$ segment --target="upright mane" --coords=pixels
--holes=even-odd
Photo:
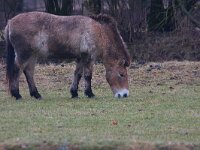
[[[102,24],[106,24],[114,27],[117,28],[117,24],[115,20],[110,16],[105,14],[101,14],[97,15],[93,15],[89,16],[91,18]]]

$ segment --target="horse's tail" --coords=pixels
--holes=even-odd
[[[92,15],[89,17],[97,21],[102,24],[105,24],[116,27],[117,25],[116,21],[110,16],[105,14],[101,14],[97,15]]]
[[[5,33],[6,49],[7,54],[6,61],[6,77],[9,84],[11,83],[10,82],[14,77],[14,73],[15,67],[14,62],[15,64],[15,54],[14,49],[10,41],[9,34],[9,23],[8,23],[5,29]],[[10,84],[9,86],[10,89]]]

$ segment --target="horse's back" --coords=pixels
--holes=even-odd
[[[116,28],[115,24],[113,24],[113,20],[106,16],[92,17],[93,18],[82,16],[58,16],[42,12],[31,12],[18,15],[9,21],[9,35],[11,42],[14,46],[16,53],[29,55],[34,54],[40,53],[44,55],[44,56],[51,55],[58,57],[68,56],[75,58],[80,57],[81,53],[87,53],[91,55],[92,59],[101,58],[105,55],[113,57],[118,56],[124,55],[124,48],[123,41],[120,37],[117,30],[113,30]],[[112,51],[109,49],[118,49],[118,51]]]
[[[21,34],[28,32],[31,33],[30,36],[34,35],[35,32],[40,32],[38,31],[44,30],[49,33],[57,33],[60,37],[62,34],[66,34],[66,31],[70,31],[77,32],[81,31],[85,28],[87,28],[87,25],[90,24],[91,20],[90,18],[82,16],[57,16],[55,15],[42,12],[30,12],[28,13],[23,13],[16,16],[10,20],[9,21],[10,28],[9,29],[12,34],[18,32]]]
[[[45,55],[52,53],[53,55],[58,53],[58,57],[61,56],[66,55],[75,57],[79,55],[80,51],[87,51],[93,47],[95,47],[95,41],[93,40],[95,33],[93,26],[98,25],[98,23],[92,19],[88,17],[80,16],[58,16],[46,13],[40,12],[29,12],[31,13],[26,13],[18,15],[9,21],[9,27],[10,37],[12,41],[16,48],[20,49],[20,51],[24,51],[28,49],[30,53],[30,49],[34,51],[39,52]]]

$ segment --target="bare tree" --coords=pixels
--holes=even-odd
[[[164,1],[151,0],[150,12],[149,13],[147,17],[148,17],[148,27],[149,31],[157,31],[166,32],[173,31],[175,28],[175,24],[174,7],[174,0],[162,0]]]
[[[2,3],[4,11],[4,14],[6,22],[7,22],[7,20],[11,18],[17,14],[17,13],[22,12],[23,8],[23,0],[3,0]]]
[[[49,13],[59,15],[71,15],[73,10],[73,0],[44,0],[46,11]]]
[[[83,9],[82,7],[83,11],[83,14],[86,15],[90,15],[97,14],[101,13],[102,4],[101,0],[84,0],[83,5]]]

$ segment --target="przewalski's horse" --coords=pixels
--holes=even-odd
[[[78,84],[83,74],[85,81],[85,95],[92,98],[94,95],[91,88],[91,84],[93,65],[96,60],[101,59],[106,69],[106,78],[113,92],[115,97],[126,97],[129,95],[127,69],[126,69],[130,64],[130,57],[123,40],[120,35],[115,22],[111,17],[104,15],[100,15],[91,17],[79,16],[58,16],[41,12],[31,12],[18,15],[10,20],[9,21],[5,29],[7,54],[7,78],[11,95],[18,99],[22,98],[19,92],[19,77],[22,72],[24,73],[27,80],[31,96],[35,97],[36,99],[40,99],[41,97],[36,87],[33,76],[37,56],[42,55],[46,57],[54,56],[59,59],[63,58],[67,59],[68,58],[76,60],[77,63],[72,84],[70,90],[72,97],[78,97]]]

